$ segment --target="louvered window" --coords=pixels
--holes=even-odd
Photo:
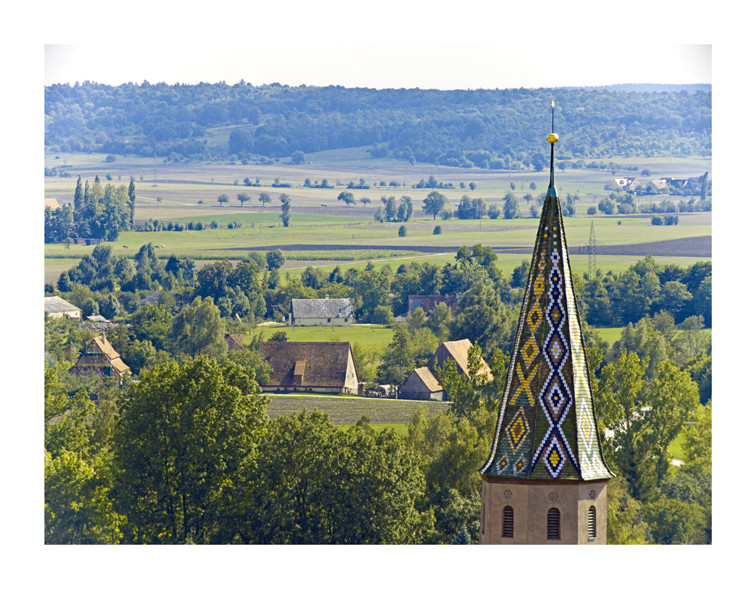
[[[514,514],[512,506],[506,506],[503,510],[503,518],[502,533],[502,537],[507,538],[513,538],[514,532]]]
[[[588,539],[596,539],[596,510],[594,506],[590,506],[588,512]]]
[[[547,540],[560,540],[560,514],[559,510],[555,508],[551,508],[548,512],[547,517]]]

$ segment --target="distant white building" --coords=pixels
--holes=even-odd
[[[336,326],[351,325],[353,318],[353,313],[350,300],[346,298],[332,298],[327,297],[323,299],[292,299],[290,318],[290,325],[329,325]]]
[[[70,318],[81,319],[81,309],[75,306],[58,296],[52,296],[44,298],[44,311],[54,318],[68,317]]]

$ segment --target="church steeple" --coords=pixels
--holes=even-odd
[[[613,476],[602,457],[588,371],[588,366],[575,296],[560,204],[554,181],[554,148],[559,138],[553,129],[554,106],[552,102],[552,132],[546,137],[551,147],[550,183],[542,211],[494,438],[489,458],[480,470],[484,480],[483,504],[491,504],[492,486],[534,483],[527,492],[538,494],[540,487],[549,488],[553,497],[555,483],[578,484],[603,481],[602,485],[592,487],[594,493],[605,488],[605,481]]]

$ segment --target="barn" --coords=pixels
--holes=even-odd
[[[260,343],[259,352],[272,369],[270,380],[262,389],[266,392],[307,391],[312,392],[358,394],[360,389],[356,368],[350,342],[305,342],[269,341]]]
[[[443,390],[440,384],[434,375],[428,367],[420,367],[412,371],[404,382],[400,387],[398,393],[399,399],[424,400],[443,400]]]

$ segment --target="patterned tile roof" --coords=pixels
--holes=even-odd
[[[294,317],[298,319],[309,318],[347,318],[352,316],[351,301],[347,298],[326,298],[322,299],[292,299],[292,313]]]
[[[552,145],[551,181],[542,212],[501,405],[491,453],[480,474],[523,479],[547,479],[598,480],[612,477],[601,452],[585,351],[573,286],[560,204],[553,180],[553,140]]]

